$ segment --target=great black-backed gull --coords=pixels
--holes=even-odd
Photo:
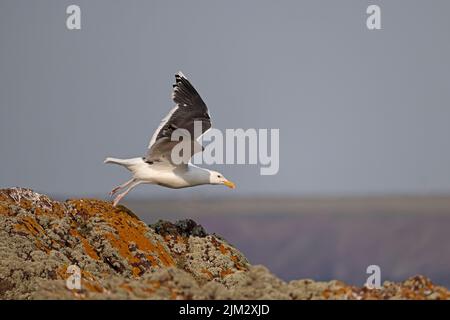
[[[125,167],[133,174],[133,178],[113,189],[109,195],[114,196],[119,190],[124,190],[115,197],[112,205],[117,206],[120,200],[134,188],[140,184],[155,184],[170,188],[183,188],[205,184],[224,185],[235,189],[235,184],[226,179],[221,173],[196,166],[187,161],[179,163],[172,160],[172,150],[180,141],[172,141],[172,134],[176,129],[186,130],[189,134],[192,150],[187,156],[188,160],[196,153],[202,151],[202,147],[197,141],[211,126],[210,116],[206,105],[198,93],[181,71],[175,75],[176,82],[173,86],[172,98],[176,105],[162,121],[150,140],[146,156],[129,159],[106,158],[104,163],[114,163]],[[201,130],[194,129],[197,124],[201,124]]]

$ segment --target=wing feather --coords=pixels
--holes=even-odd
[[[167,155],[168,151],[178,142],[171,141],[172,133],[178,129],[183,129],[189,132],[192,142],[193,147],[190,156],[202,150],[196,140],[208,130],[211,128],[211,121],[208,109],[206,105],[199,94],[182,72],[178,72],[175,76],[176,83],[173,85],[172,98],[176,105],[162,121],[153,135],[148,146],[148,150],[146,158],[149,162],[155,161],[164,154]],[[201,131],[194,130],[194,125],[195,121],[201,123]]]

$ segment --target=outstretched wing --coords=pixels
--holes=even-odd
[[[146,158],[147,161],[155,161],[162,154],[167,154],[175,144],[171,140],[172,133],[178,129],[183,129],[189,132],[192,142],[193,147],[190,156],[199,151],[199,145],[196,141],[201,135],[211,128],[211,122],[209,113],[206,105],[198,93],[182,72],[178,72],[175,76],[176,82],[173,86],[172,98],[176,105],[162,121],[157,129],[154,133],[150,141]],[[194,130],[194,123],[201,123],[201,130]]]

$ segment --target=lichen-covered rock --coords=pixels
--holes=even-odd
[[[219,236],[207,234],[203,228],[190,219],[172,223],[163,220],[149,227],[125,207],[114,208],[110,203],[92,199],[69,200],[65,202],[58,202],[28,189],[12,188],[0,191],[0,299],[450,299],[450,292],[446,289],[432,284],[430,280],[421,276],[411,278],[402,283],[385,282],[381,289],[374,290],[349,286],[339,281],[317,282],[310,280],[297,280],[287,283],[279,279],[262,266],[251,266],[240,252]],[[70,275],[66,271],[73,264],[81,269],[81,289],[68,290],[66,280]]]
[[[172,223],[168,221],[160,220],[156,223],[149,226],[155,231],[155,232],[163,236],[167,236],[167,235],[187,237],[191,236],[204,237],[208,235],[204,228],[191,219],[182,220],[175,222],[177,223]]]
[[[70,200],[63,202],[58,202],[27,189],[13,188],[0,191],[0,298],[28,298],[40,290],[43,281],[56,280],[63,280],[71,275],[65,272],[69,265],[77,265],[82,271],[82,291],[77,293],[76,297],[81,297],[88,292],[103,294],[109,290],[105,283],[105,279],[113,278],[122,279],[141,279],[146,274],[165,268],[176,267],[191,273],[196,281],[203,282],[214,280],[220,283],[226,283],[226,276],[248,269],[248,263],[240,253],[222,240],[211,235],[202,238],[194,236],[173,235],[169,234],[162,236],[144,223],[130,211],[122,206],[115,208],[108,202],[90,199]]]

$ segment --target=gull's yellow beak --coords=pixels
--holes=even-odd
[[[228,180],[225,180],[223,183],[224,185],[232,189],[235,189],[236,187],[234,183]]]

